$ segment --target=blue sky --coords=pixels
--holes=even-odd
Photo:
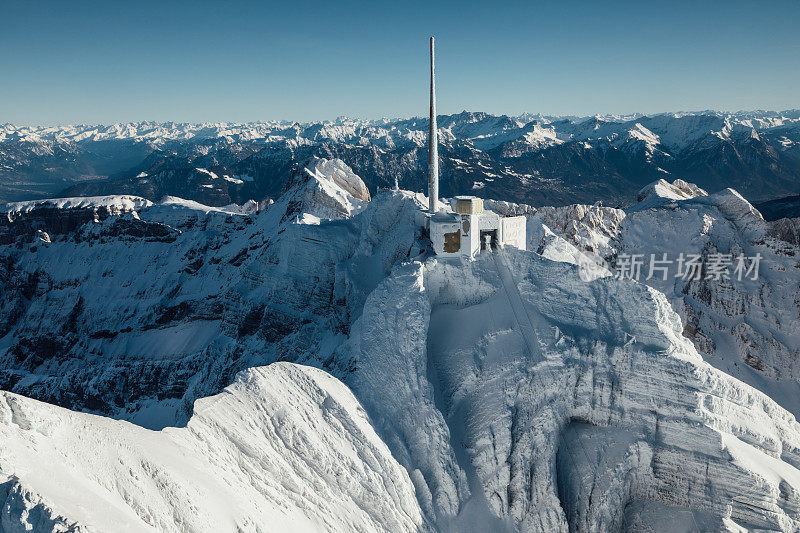
[[[416,116],[427,114],[427,37],[437,37],[437,82],[440,114],[479,109],[493,113],[593,114],[713,109],[728,110],[800,108],[800,1],[765,2],[487,2],[335,2],[289,1],[279,2],[111,2],[3,0],[0,16],[0,121],[18,124],[106,123],[120,121],[247,121],[281,119],[308,121],[344,116],[367,118]]]

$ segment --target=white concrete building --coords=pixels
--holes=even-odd
[[[451,210],[443,209],[429,217],[430,238],[436,254],[445,257],[458,257],[471,258],[484,249],[511,246],[521,249],[526,249],[526,218],[522,216],[504,217],[483,208],[483,199],[470,196],[457,196],[451,203]]]

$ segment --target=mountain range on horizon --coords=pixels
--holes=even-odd
[[[441,195],[468,194],[537,206],[602,201],[609,205],[630,206],[641,187],[657,179],[685,179],[713,192],[731,186],[755,203],[800,194],[800,110],[725,113],[714,111],[574,117],[557,117],[527,114],[514,117],[471,112],[439,116]],[[213,206],[277,198],[288,176],[313,156],[340,159],[354,169],[372,193],[383,187],[425,190],[427,118],[367,120],[342,119],[312,123],[278,122],[185,124],[146,122],[97,126],[0,126],[0,202],[62,196],[132,194],[155,201],[165,196],[177,196]]]

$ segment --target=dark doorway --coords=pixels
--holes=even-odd
[[[490,245],[493,250],[497,249],[499,243],[497,235],[497,229],[493,230],[481,230],[480,235],[481,251],[485,251],[487,248],[487,236]]]

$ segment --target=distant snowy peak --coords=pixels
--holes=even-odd
[[[0,142],[15,141],[39,142],[44,141],[55,141],[59,142],[70,141],[78,143],[88,141],[129,140],[158,143],[169,140],[180,140],[218,138],[227,138],[239,140],[265,139],[276,132],[291,129],[292,123],[282,122],[247,123],[246,124],[208,123],[194,124],[169,122],[165,123],[140,122],[108,125],[75,125],[42,127],[44,126],[26,126],[18,127],[8,124],[0,126]]]
[[[637,195],[637,201],[641,203],[649,203],[656,202],[660,200],[684,200],[701,196],[709,196],[706,191],[694,184],[677,179],[670,183],[663,179],[659,179],[643,188]]]
[[[105,125],[32,126],[0,125],[0,142],[28,142],[32,143],[65,142],[83,143],[96,141],[125,140],[150,143],[157,146],[169,141],[200,141],[218,139],[234,142],[255,142],[270,143],[278,141],[309,142],[331,141],[357,143],[386,143],[419,142],[418,134],[427,131],[427,119],[419,118],[389,121],[385,120],[373,121],[341,118],[334,121],[303,123],[276,121],[241,123],[166,123],[146,122]],[[629,133],[651,143],[662,135],[661,143],[673,147],[712,133],[724,138],[741,131],[750,134],[761,130],[800,125],[800,111],[729,113],[714,112],[614,115],[598,115],[590,117],[561,117],[525,114],[517,117],[465,111],[458,114],[441,116],[439,122],[440,134],[446,138],[484,142],[491,138],[523,137],[529,134],[535,123],[544,130],[557,131],[562,137],[576,140],[615,137]],[[677,129],[672,124],[681,124]]]
[[[467,111],[438,117],[443,194],[450,196],[476,190],[478,195],[534,205],[592,203],[597,199],[627,207],[642,186],[659,178],[692,180],[711,192],[732,186],[756,202],[797,193],[800,180],[800,112],[719,113],[712,112],[590,117],[499,116]],[[429,119],[423,118],[371,121],[344,118],[331,121],[304,123],[277,122],[185,124],[148,122],[105,126],[21,127],[0,125],[0,200],[14,201],[53,196],[94,196],[108,194],[133,194],[155,201],[168,194],[216,206],[277,197],[291,172],[312,156],[343,160],[361,177],[371,192],[396,184],[408,190],[423,190]]]

